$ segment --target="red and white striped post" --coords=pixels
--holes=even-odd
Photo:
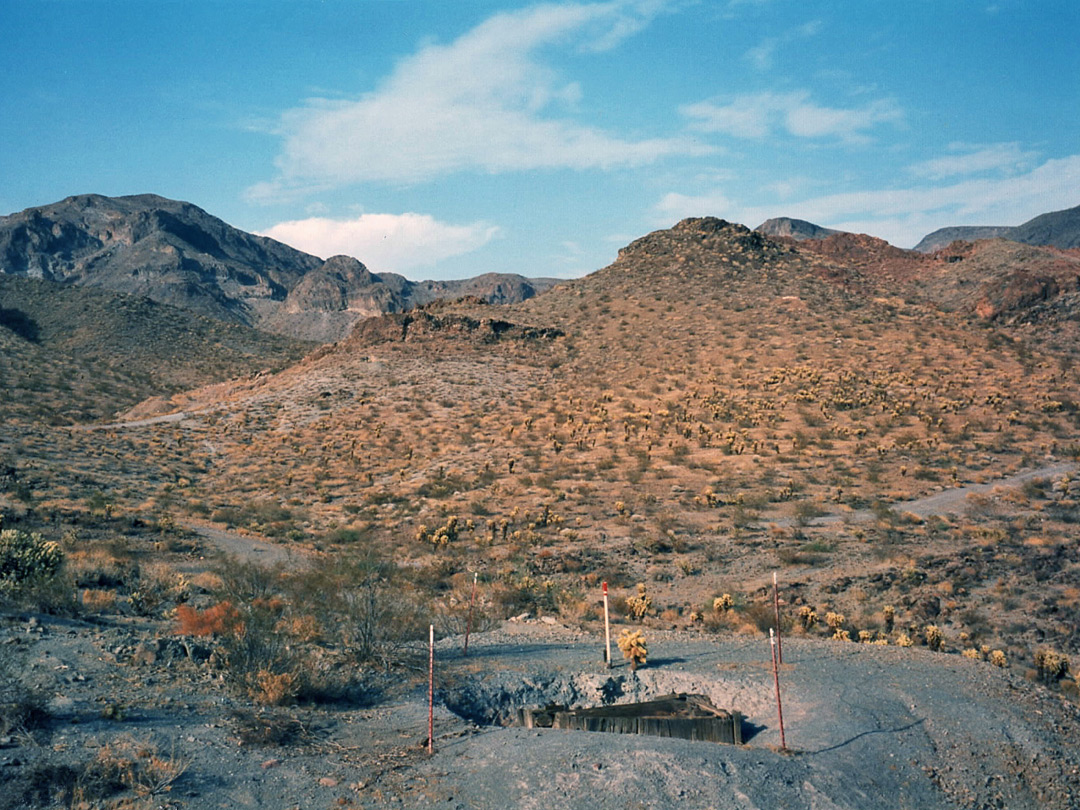
[[[770,627],[770,640],[772,651],[772,659],[774,679],[781,743],[782,750],[787,751],[782,711],[781,699],[778,673],[778,666],[776,640],[773,630]]]
[[[467,657],[468,653],[469,636],[470,636],[473,613],[477,589],[478,572],[474,572],[474,577],[471,594],[469,608],[468,612],[463,654]]]
[[[608,595],[608,585],[606,581],[602,583],[605,630],[605,655],[604,660],[607,668],[611,668],[611,648]]]
[[[432,755],[434,750],[433,723],[434,693],[434,630],[433,625],[429,625],[429,699],[428,746],[428,753]]]

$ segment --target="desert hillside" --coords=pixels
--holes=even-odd
[[[860,684],[911,664],[924,684],[947,678],[955,700],[1006,701],[1004,687],[1055,713],[1063,735],[1075,740],[1076,680],[1068,661],[1080,653],[1080,553],[1073,528],[1079,519],[1076,344],[1038,336],[1067,329],[1075,255],[991,240],[925,256],[847,233],[795,243],[714,218],[695,218],[631,241],[610,266],[520,302],[496,306],[474,296],[365,319],[344,339],[273,373],[251,374],[157,397],[106,424],[47,429],[19,414],[0,437],[4,525],[54,538],[67,561],[68,589],[38,597],[37,609],[73,613],[153,644],[152,657],[118,642],[117,664],[172,684],[164,668],[183,665],[235,702],[234,734],[260,746],[287,726],[291,745],[348,744],[336,731],[321,739],[310,724],[328,723],[328,704],[374,701],[370,713],[349,718],[390,738],[401,730],[384,722],[394,697],[409,717],[423,713],[409,685],[429,620],[454,650],[466,626],[494,627],[511,616],[596,639],[602,631],[601,583],[609,583],[617,629],[637,628],[659,645],[644,672],[665,673],[702,653],[683,642],[760,645],[774,625],[773,574],[780,583],[780,631],[798,640],[796,716],[807,724],[823,699],[803,677],[817,659],[858,659]],[[844,702],[853,740],[882,731],[910,734],[901,771],[918,785],[889,806],[985,806],[1068,807],[1078,794],[1052,733],[1003,755],[1004,784],[943,752],[956,732],[952,707],[918,710],[932,691],[890,696],[891,715],[873,719],[881,704]],[[847,745],[823,733],[800,745],[788,777],[804,787],[760,799],[809,807],[820,793],[837,807],[856,807],[895,790],[867,780],[830,780],[801,757]],[[762,736],[735,755],[708,753],[705,769],[763,768],[777,742],[764,682],[746,694]],[[455,694],[484,689],[485,662],[460,659],[439,688],[445,711],[475,723]],[[381,766],[343,794],[362,806],[378,806],[390,783],[422,802]],[[493,768],[486,731],[452,726],[485,775]],[[644,796],[668,799],[689,787],[652,771]],[[498,664],[536,677],[527,639]],[[860,742],[843,768],[878,767],[878,754]],[[39,350],[19,322],[0,334],[28,354]],[[432,779],[445,759],[408,764],[410,778]],[[1028,762],[1043,763],[1062,782],[1020,775]],[[545,763],[562,750],[546,736],[530,755]],[[222,546],[241,557],[216,567],[207,560]],[[740,666],[757,673],[767,659],[748,655]],[[275,548],[285,568],[259,567]],[[659,742],[623,754],[649,759]],[[1001,731],[982,729],[988,751]]]

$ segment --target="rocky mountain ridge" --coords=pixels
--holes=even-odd
[[[343,338],[359,318],[405,310],[438,298],[476,295],[496,303],[526,299],[553,284],[553,280],[530,280],[514,274],[492,274],[459,281],[412,281],[392,273],[373,274],[353,257],[335,256],[326,261],[273,240],[241,231],[192,204],[150,194],[116,197],[86,194],[0,217],[0,272],[139,295],[225,321],[310,340],[329,341]]]
[[[785,217],[769,219],[753,230],[769,236],[778,237],[788,237],[796,240],[819,239],[841,232],[833,229],[823,227],[804,220]]]
[[[1072,208],[1040,215],[1018,226],[958,226],[939,229],[925,236],[913,249],[919,252],[929,253],[947,246],[957,240],[972,241],[984,239],[1000,238],[1031,245],[1051,246],[1066,249],[1080,247],[1080,205]]]

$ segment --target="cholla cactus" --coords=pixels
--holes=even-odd
[[[924,637],[928,647],[933,650],[940,651],[944,648],[944,635],[940,629],[935,625],[928,625],[924,630]]]
[[[993,665],[1000,668],[1004,668],[1008,666],[1007,658],[1005,654],[1002,650],[998,649],[990,652],[988,661]]]
[[[808,631],[818,622],[818,615],[810,606],[802,605],[797,612],[797,618],[800,625],[804,631]]]
[[[897,645],[901,647],[912,647],[914,643],[910,636],[906,633],[900,633],[897,639]]]
[[[966,658],[973,660],[980,661],[982,660],[982,654],[978,648],[967,648],[962,651],[961,655]]]
[[[858,638],[859,642],[865,644],[869,644],[873,642],[874,636],[873,632],[868,630],[861,630],[858,634]]]
[[[647,654],[646,641],[642,631],[625,629],[621,634],[617,641],[618,646],[625,658],[630,661],[631,671],[636,671],[638,667],[646,662]]]
[[[829,611],[826,615],[826,623],[829,628],[835,631],[841,629],[847,618],[842,614]]]
[[[0,594],[14,591],[25,585],[51,577],[57,573],[63,561],[63,552],[56,542],[46,540],[38,533],[28,533],[22,530],[8,529],[0,531]]]
[[[627,598],[626,603],[631,617],[639,621],[643,620],[651,608],[652,604],[652,598],[646,593],[646,585],[640,582],[637,586],[637,595]]]
[[[1070,662],[1066,656],[1048,648],[1041,648],[1035,652],[1034,661],[1039,676],[1044,682],[1053,683],[1063,678],[1068,673]]]
[[[892,632],[895,620],[895,608],[891,605],[885,605],[882,610],[882,615],[884,620],[886,632]]]
[[[715,598],[713,602],[713,610],[717,613],[725,613],[731,610],[734,605],[734,601],[731,595],[727,593],[723,593],[722,595]]]

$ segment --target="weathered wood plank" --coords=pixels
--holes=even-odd
[[[742,744],[742,715],[738,712],[729,712],[716,708],[705,697],[698,695],[672,694],[648,702],[571,710],[564,706],[550,705],[541,709],[521,709],[518,713],[518,724],[529,728],[550,727],[557,729],[647,735],[732,744]]]

